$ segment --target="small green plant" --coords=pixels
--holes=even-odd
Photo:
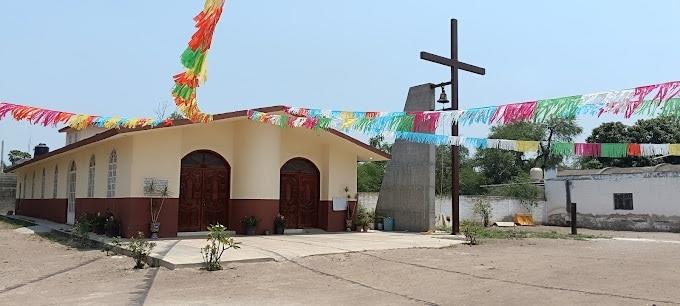
[[[208,271],[214,271],[221,270],[222,268],[220,261],[222,254],[228,249],[240,249],[239,242],[235,242],[233,238],[229,234],[224,226],[220,224],[212,225],[208,227],[209,234],[207,239],[208,243],[204,248],[201,248],[201,253],[203,257],[205,269]]]
[[[483,197],[479,197],[474,200],[473,213],[479,216],[482,220],[484,227],[489,227],[489,221],[492,216],[492,212],[493,208],[491,204],[487,198]]]
[[[102,249],[106,252],[106,256],[109,256],[111,252],[111,254],[117,254],[116,249],[120,249],[122,245],[120,236],[115,236],[117,237],[112,237],[110,243],[104,245],[104,249]]]
[[[249,226],[256,227],[259,222],[259,220],[254,216],[247,216],[249,217],[245,217],[242,221],[242,224],[247,227],[251,227]]]
[[[144,269],[145,264],[148,260],[148,257],[152,250],[157,244],[146,240],[142,232],[138,232],[136,236],[132,237],[128,246],[128,248],[132,254],[132,256],[135,261],[134,269]]]
[[[476,223],[469,221],[463,221],[460,226],[460,230],[463,234],[468,245],[470,246],[479,244],[479,236],[483,229],[481,226]]]
[[[84,217],[79,218],[74,224],[72,228],[72,233],[71,231],[73,241],[81,248],[86,248],[90,246],[89,232],[92,230],[92,222],[90,218]]]

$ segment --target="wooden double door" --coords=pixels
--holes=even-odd
[[[280,179],[280,212],[287,220],[287,228],[303,228],[318,227],[319,211],[319,172],[315,165],[306,159],[296,158],[289,161],[281,168]]]
[[[230,197],[230,168],[227,162],[215,153],[208,151],[196,151],[183,158],[180,177],[180,187],[178,221],[178,231],[182,232],[199,231],[206,231],[209,225],[219,224],[227,225],[228,217],[228,204]]]

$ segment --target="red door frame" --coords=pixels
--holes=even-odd
[[[296,157],[287,161],[280,169],[280,185],[279,208],[279,212],[287,218],[287,228],[319,227],[320,201],[320,172],[317,166],[311,161],[305,158],[300,157]],[[305,216],[302,210],[302,201],[299,197],[302,193],[301,189],[302,187],[301,179],[306,176],[315,175],[316,194],[316,198],[312,200],[313,211],[315,215],[310,218],[312,223],[305,222]],[[302,162],[313,168],[313,173],[291,170],[283,170],[290,163],[297,163]],[[296,193],[291,200],[284,196],[286,191],[285,188],[292,188],[292,192]],[[284,182],[294,181],[293,186],[286,186]],[[296,215],[289,216],[291,213]],[[294,205],[292,208],[288,205]]]

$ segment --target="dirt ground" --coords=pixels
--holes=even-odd
[[[208,272],[197,269],[168,270],[163,268],[132,270],[133,260],[119,256],[107,256],[99,250],[79,250],[43,237],[16,233],[10,225],[0,222],[0,305],[32,305],[65,304],[90,305],[195,305],[218,304],[241,305],[426,305],[561,305],[588,304],[611,305],[647,305],[680,304],[680,292],[677,288],[680,278],[680,244],[665,242],[620,241],[611,239],[588,241],[545,239],[508,240],[486,240],[479,246],[460,246],[442,249],[408,249],[307,257],[290,261],[231,265],[221,272]],[[660,234],[622,233],[619,237],[627,235],[652,239]],[[680,240],[680,234],[661,234],[662,240]],[[594,233],[609,236],[613,235],[596,231]]]

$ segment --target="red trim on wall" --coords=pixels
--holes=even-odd
[[[245,227],[240,223],[246,216],[254,216],[259,220],[256,231],[257,234],[264,234],[265,230],[269,230],[272,234],[274,231],[274,221],[279,212],[279,200],[247,199],[231,199],[229,205],[229,223],[227,227],[230,230],[235,230],[239,234],[245,234]]]
[[[59,223],[66,223],[67,219],[66,215],[67,211],[67,199],[16,199],[16,214],[21,215],[28,216],[48,220]]]
[[[143,232],[147,237],[150,235],[149,226],[151,218],[150,215],[150,198],[76,198],[76,219],[86,213],[105,213],[108,211],[112,212],[121,222],[121,232],[122,236],[128,238],[139,232]],[[159,219],[161,225],[159,235],[161,238],[177,236],[178,216],[178,206],[179,200],[176,198],[167,198],[164,203]],[[159,201],[156,198],[155,202]]]
[[[332,201],[321,201],[320,209],[319,214],[319,227],[329,232],[333,232],[346,231],[345,222],[347,214],[347,210],[339,211],[333,211]],[[349,201],[348,204],[351,208],[351,212],[355,212],[355,210],[357,203],[356,201]],[[352,220],[356,221],[356,213],[353,213]]]

